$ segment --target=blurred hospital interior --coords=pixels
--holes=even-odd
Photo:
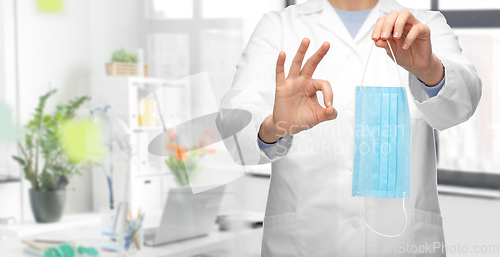
[[[260,256],[264,216],[272,170],[270,164],[244,166],[233,163],[225,145],[232,137],[221,137],[211,120],[216,118],[222,98],[231,86],[238,61],[259,20],[265,13],[305,2],[297,0],[0,0],[0,256],[59,256],[42,254],[53,248],[78,247],[89,256],[138,256],[157,257],[180,256]],[[441,132],[435,131],[438,170],[437,183],[447,245],[481,246],[489,249],[475,255],[449,251],[447,256],[500,256],[500,0],[397,0],[405,7],[442,12],[458,38],[464,54],[475,66],[483,84],[482,98],[475,114],[468,122]]]

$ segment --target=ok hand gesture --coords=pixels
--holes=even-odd
[[[333,94],[329,81],[312,79],[313,74],[317,66],[329,50],[330,45],[326,42],[309,58],[302,69],[302,65],[305,54],[309,46],[310,40],[304,37],[294,58],[287,78],[285,77],[284,66],[286,56],[284,52],[280,52],[277,62],[276,71],[276,90],[273,114],[267,117],[261,125],[259,133],[259,138],[263,141],[269,143],[276,142],[279,138],[298,133],[311,128],[322,122],[335,119],[337,116],[337,112],[332,106]],[[325,108],[319,104],[316,93],[318,91],[323,91]]]

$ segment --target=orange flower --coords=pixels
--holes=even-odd
[[[173,141],[174,140],[177,138],[177,132],[175,128],[172,128],[168,130],[167,129],[166,133],[169,139]]]
[[[166,145],[167,151],[172,153],[176,153],[177,151],[178,145],[176,143],[172,142],[167,142]]]
[[[176,158],[181,161],[183,161],[183,158],[181,152],[180,147],[177,147],[177,154]]]
[[[176,158],[181,161],[183,161],[188,155],[188,148],[184,146],[178,146],[177,144],[177,154]]]

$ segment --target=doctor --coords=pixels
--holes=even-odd
[[[305,3],[264,15],[258,24],[238,64],[233,86],[222,101],[222,108],[248,110],[252,115],[253,123],[237,135],[245,165],[272,163],[272,173],[264,225],[262,256],[445,256],[443,228],[437,192],[436,159],[433,129],[444,130],[468,120],[474,113],[481,96],[481,82],[472,64],[463,57],[457,38],[440,13],[420,10],[407,10],[394,0],[310,0]],[[411,122],[411,199],[404,199],[408,216],[407,228],[401,236],[392,238],[381,237],[365,227],[356,207],[355,199],[352,195],[355,107],[355,86],[359,86],[373,43],[377,47],[373,51],[366,73],[365,85],[394,87],[402,84],[407,90]],[[361,214],[371,227],[386,234],[398,234],[405,225],[405,218],[400,199],[367,197],[357,199]],[[392,45],[403,82],[399,82],[387,43]],[[239,117],[225,117],[225,126],[237,123]],[[291,58],[286,58],[286,54],[296,54]]]

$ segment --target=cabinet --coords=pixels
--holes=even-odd
[[[174,179],[164,162],[164,157],[152,156],[148,151],[149,142],[156,136],[163,132],[163,127],[158,115],[151,115],[151,120],[142,119],[142,124],[147,123],[148,126],[140,126],[139,115],[144,108],[140,109],[142,99],[151,99],[151,93],[161,87],[165,88],[173,85],[171,93],[162,89],[162,95],[157,95],[160,100],[167,127],[187,117],[190,111],[189,104],[189,92],[184,91],[183,85],[167,84],[171,82],[162,79],[131,77],[92,77],[91,82],[92,109],[110,106],[107,112],[122,121],[128,129],[127,136],[119,133],[113,133],[114,138],[120,137],[121,145],[125,143],[131,146],[130,156],[120,148],[120,144],[114,141],[112,155],[105,160],[105,167],[109,168],[110,157],[115,165],[112,176],[113,182],[114,203],[115,207],[124,200],[126,180],[129,181],[129,206],[134,213],[140,208],[147,213],[162,210],[169,188],[175,185]],[[93,192],[93,211],[99,211],[100,207],[109,207],[109,193],[107,181],[102,167],[96,166],[92,170]],[[149,111],[154,112],[158,110],[156,102],[150,102]],[[131,177],[127,180],[127,173]],[[173,98],[177,101],[168,101]],[[126,172],[130,167],[130,173]],[[114,131],[119,129],[114,127]]]

